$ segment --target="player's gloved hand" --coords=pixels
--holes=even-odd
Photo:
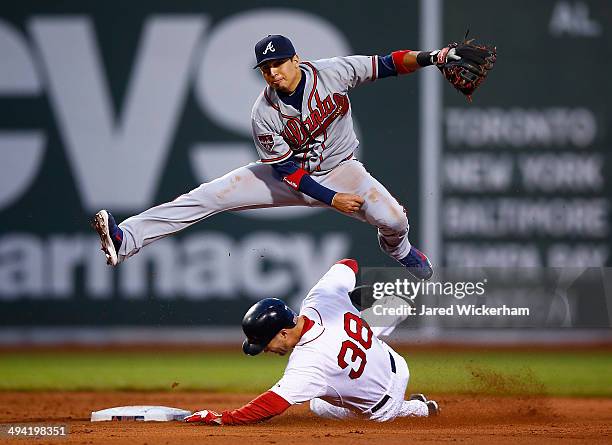
[[[478,89],[480,85],[486,78],[489,72],[494,66],[497,56],[497,47],[474,43],[474,39],[467,40],[467,32],[463,42],[453,42],[437,52],[430,53],[432,58],[431,61],[438,67],[445,78],[452,86],[466,96],[467,100],[471,102],[471,96]],[[435,61],[432,59],[435,55]]]
[[[190,423],[203,423],[209,425],[221,425],[222,423],[221,414],[211,410],[202,410],[193,413],[192,415],[186,417],[183,421]]]
[[[462,58],[457,53],[457,48],[445,47],[441,49],[430,52],[430,59],[432,64],[441,67],[447,63],[453,61],[459,60]]]
[[[364,200],[361,196],[352,194],[344,193],[336,193],[333,198],[331,205],[336,209],[342,212],[347,213],[353,213],[359,211],[364,202]]]

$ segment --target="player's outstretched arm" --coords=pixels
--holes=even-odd
[[[284,412],[291,404],[282,397],[271,391],[267,391],[239,409],[233,410],[227,410],[220,413],[210,410],[204,410],[198,411],[185,418],[185,422],[192,423],[202,423],[210,425],[236,425],[258,423],[269,419]]]
[[[448,61],[459,57],[447,47],[440,50],[430,51],[423,51],[403,50],[395,51],[386,56],[378,56],[378,78],[382,78],[392,76],[412,73],[423,67],[434,65],[442,65]]]
[[[417,59],[421,51],[404,50],[391,53],[391,57],[395,68],[397,70],[397,74],[409,74],[415,71],[424,66],[420,64]],[[381,62],[384,62],[385,58],[383,56]]]

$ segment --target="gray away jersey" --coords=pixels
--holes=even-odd
[[[301,67],[306,76],[301,113],[291,106],[284,103],[273,89],[266,87],[254,104],[251,115],[253,138],[262,163],[273,164],[287,160],[292,156],[302,168],[314,174],[327,172],[352,155],[359,143],[354,132],[348,90],[367,81],[374,81],[377,77],[377,56],[348,56],[300,63]]]

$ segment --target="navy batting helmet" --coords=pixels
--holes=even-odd
[[[244,332],[247,338],[243,341],[243,350],[245,354],[252,355],[258,355],[267,345],[282,329],[295,327],[297,322],[297,314],[285,304],[282,300],[274,298],[266,298],[256,303],[248,310],[243,319],[242,326]]]

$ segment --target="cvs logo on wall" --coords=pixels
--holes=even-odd
[[[213,26],[207,15],[151,15],[145,19],[124,96],[114,112],[106,73],[113,60],[102,60],[98,40],[103,33],[120,32],[121,27],[96,31],[90,17],[78,15],[54,16],[32,16],[25,25],[27,32],[23,33],[8,22],[0,20],[0,58],[3,62],[0,72],[0,95],[25,98],[47,95],[84,210],[89,213],[107,207],[119,213],[132,213],[151,206],[188,97],[192,93],[196,104],[207,119],[238,136],[235,141],[220,143],[204,141],[189,147],[190,159],[195,175],[204,182],[255,159],[255,150],[250,141],[250,108],[264,85],[258,72],[251,69],[253,62],[253,44],[269,30],[291,36],[303,58],[317,58],[351,53],[343,36],[335,27],[316,16],[295,10],[275,9],[258,9],[234,15]],[[0,130],[0,210],[19,200],[34,182],[41,168],[48,137],[43,129]],[[251,217],[289,217],[316,210],[292,208],[260,213],[240,212]]]

